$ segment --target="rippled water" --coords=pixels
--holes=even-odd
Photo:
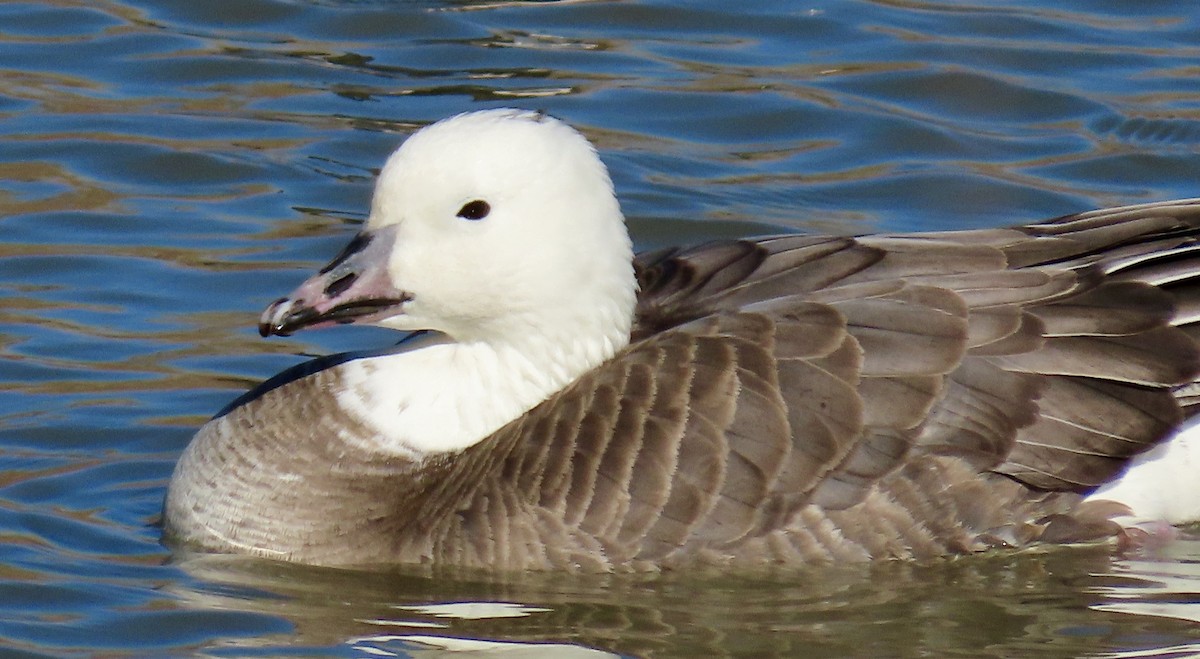
[[[160,545],[156,519],[172,464],[196,426],[251,384],[309,355],[372,345],[389,337],[379,331],[349,328],[266,342],[253,332],[258,310],[334,253],[363,216],[375,167],[413,127],[462,110],[504,104],[545,109],[583,129],[608,161],[639,246],[771,230],[851,232],[993,226],[1107,205],[1200,195],[1200,8],[1182,1],[978,1],[640,2],[246,1],[238,2],[0,2],[0,655],[437,656],[441,648],[551,656],[1009,656],[1179,657],[1200,654],[1200,542],[1188,535],[1134,557],[1103,548],[1071,548],[916,566],[901,564],[736,576],[708,573],[598,577],[401,572],[385,575],[313,569],[235,557],[174,556]]]

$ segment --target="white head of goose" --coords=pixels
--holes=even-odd
[[[1174,523],[1200,516],[1194,473],[1173,484],[1193,489],[1183,508],[1145,503],[1133,477],[1171,462],[1149,459],[1118,480],[1139,455],[1167,454],[1190,441],[1178,432],[1192,415],[1200,356],[1192,323],[1200,318],[1200,201],[1190,200],[1098,211],[1007,229],[861,237],[785,236],[720,242],[633,255],[607,171],[588,142],[565,124],[535,112],[489,110],[456,116],[418,131],[390,157],[380,175],[367,224],[335,260],[262,315],[263,335],[337,323],[368,323],[420,333],[385,351],[317,360],[269,380],[201,428],[178,462],[163,515],[168,538],[188,546],[326,565],[436,564],[505,569],[650,569],[702,563],[751,564],[931,557],[1038,543],[1126,538],[1120,517],[1144,513]],[[1153,472],[1155,489],[1173,487]]]

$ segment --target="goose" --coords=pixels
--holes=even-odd
[[[1200,199],[1092,211],[1010,228],[859,236],[783,235],[663,249],[635,255],[607,169],[588,140],[565,123],[539,112],[490,108],[454,116],[416,131],[388,158],[378,177],[367,221],[336,259],[261,314],[262,336],[346,323],[365,323],[409,333],[398,344],[374,351],[318,358],[265,381],[200,428],[179,459],[164,502],[164,536],[176,546],[330,566],[428,565],[506,570],[656,570],[710,564],[734,567],[896,559],[917,560],[1042,544],[1135,541],[1143,520],[1179,523],[1200,517],[1200,486],[1191,465],[1200,453],[1187,430],[1197,411]]]

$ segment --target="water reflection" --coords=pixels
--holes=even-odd
[[[1178,648],[1200,639],[1200,631],[1161,619],[1165,593],[1178,608],[1172,616],[1195,619],[1200,575],[1193,569],[1171,570],[1171,564],[1134,558],[1114,562],[1109,549],[1080,547],[1030,553],[943,561],[928,565],[893,563],[867,567],[825,567],[793,571],[726,574],[715,571],[645,575],[463,574],[410,569],[387,575],[300,567],[246,558],[190,556],[178,564],[196,580],[188,589],[174,592],[190,604],[223,609],[233,608],[281,614],[294,624],[293,641],[306,646],[330,647],[371,641],[393,650],[415,640],[454,647],[456,639],[529,643],[568,643],[574,647],[634,656],[949,656],[971,647],[972,656],[1170,656],[1129,654],[1167,647]],[[1184,538],[1171,545],[1173,552],[1200,556],[1200,539]],[[1170,588],[1163,583],[1164,574],[1175,573]],[[1087,609],[1107,615],[1086,617]]]
[[[1093,591],[1103,597],[1103,601],[1092,605],[1093,610],[1143,616],[1155,616],[1196,622],[1200,623],[1200,575],[1197,570],[1200,560],[1200,541],[1193,537],[1180,542],[1171,543],[1155,552],[1153,556],[1117,561],[1106,584],[1093,587]],[[1200,650],[1200,643],[1195,648]]]

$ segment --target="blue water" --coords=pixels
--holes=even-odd
[[[437,647],[470,641],[521,644],[528,656],[604,656],[1046,656],[1179,657],[1200,651],[1200,542],[1187,535],[1136,556],[1080,547],[934,564],[819,569],[780,576],[703,573],[624,577],[399,572],[386,575],[314,569],[234,557],[175,556],[160,544],[156,518],[173,463],[197,426],[248,386],[307,356],[374,345],[391,337],[378,330],[348,328],[264,341],[253,330],[259,310],[332,255],[364,217],[373,174],[390,151],[417,126],[465,110],[506,104],[543,109],[579,127],[600,147],[640,247],[765,231],[855,232],[971,228],[1022,222],[1095,207],[1200,195],[1200,6],[1181,1],[810,1],[270,2],[0,2],[0,656],[439,656]],[[503,646],[472,646],[479,654],[513,652]]]

